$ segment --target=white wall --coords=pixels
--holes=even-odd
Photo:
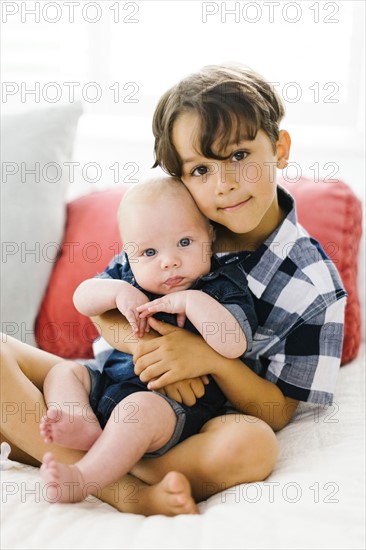
[[[75,161],[80,162],[78,181],[70,184],[68,197],[72,198],[91,190],[131,182],[144,176],[153,162],[152,149],[151,119],[157,100],[167,88],[189,72],[199,69],[202,65],[234,60],[250,65],[276,85],[286,104],[287,114],[284,124],[293,137],[291,161],[300,166],[302,175],[313,178],[318,167],[320,177],[335,177],[346,181],[365,204],[364,119],[364,39],[365,3],[361,1],[311,1],[303,0],[203,2],[197,0],[77,1],[15,1],[1,1],[2,35],[2,113],[15,112],[44,107],[81,98],[84,108],[75,143]],[[100,99],[93,101],[93,92],[100,93]],[[99,166],[97,173],[89,163]],[[362,264],[362,284],[365,277]],[[118,166],[119,180],[115,180]]]
[[[80,124],[75,153],[82,160],[111,165],[120,161],[122,173],[126,162],[137,163],[142,171],[152,160],[150,123],[155,104],[162,93],[180,78],[204,65],[230,60],[247,63],[274,83],[284,100],[288,113],[284,123],[293,136],[292,161],[300,164],[303,174],[312,177],[314,163],[319,163],[320,176],[328,176],[335,163],[338,169],[336,176],[348,182],[360,197],[364,197],[364,37],[365,3],[357,0],[319,1],[219,1],[177,0],[97,1],[81,0],[77,1],[1,1],[2,31],[2,112],[32,109],[81,98],[85,112]],[[107,166],[98,185],[111,184]],[[94,102],[93,94],[99,92],[101,97]],[[71,197],[77,189],[70,189]]]

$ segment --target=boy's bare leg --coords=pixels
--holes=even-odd
[[[10,459],[21,463],[36,467],[39,467],[41,464],[41,462],[35,459],[35,458],[28,454],[18,447],[11,441],[7,438],[0,432],[0,443],[7,442],[11,449],[10,455]]]
[[[91,384],[88,370],[82,365],[72,361],[64,361],[53,366],[45,378],[43,391],[48,408],[46,415],[42,416],[40,426],[40,432],[46,443],[53,443],[73,449],[87,450],[91,447],[102,432],[99,422],[89,403],[89,397]]]
[[[215,493],[240,483],[264,480],[272,471],[277,458],[278,446],[275,435],[269,426],[262,421],[243,415],[229,415],[211,420],[204,427],[201,433],[186,440],[172,449],[162,457],[151,459],[142,459],[131,471],[133,475],[124,477],[119,483],[102,491],[100,498],[121,511],[149,515],[157,514],[174,515],[178,513],[188,513],[180,511],[184,506],[176,508],[173,504],[175,495],[182,495],[173,482],[173,492],[163,483],[172,477],[168,472],[173,472],[188,502],[191,497],[190,492],[185,492],[178,471],[187,477],[191,485],[194,498],[200,501]],[[6,437],[24,452],[40,461],[45,453],[51,449],[58,461],[72,464],[81,458],[83,452],[59,447],[55,445],[47,446],[43,441],[39,432],[39,410],[46,410],[42,394],[36,388],[42,389],[45,376],[52,366],[62,359],[21,343],[9,337],[3,337],[7,339],[7,346],[2,345],[3,367],[1,371],[2,382],[4,421],[3,432]],[[17,460],[17,456],[13,454],[12,458]],[[27,413],[26,424],[24,418]]]
[[[153,459],[143,458],[130,470],[132,474],[149,484],[154,484],[164,473],[173,469],[179,471],[189,479],[192,489],[192,494],[196,502],[200,502],[217,493],[228,489],[241,483],[250,483],[265,480],[273,470],[278,454],[278,444],[276,436],[272,429],[262,420],[238,413],[215,418],[207,422],[199,434],[190,437],[174,447],[162,456]]]
[[[163,447],[173,435],[176,424],[176,416],[170,404],[159,395],[148,392],[137,392],[122,400],[114,409],[110,418],[100,436],[86,454],[75,465],[67,465],[57,461],[51,452],[45,455],[41,469],[42,477],[48,487],[48,495],[51,502],[77,502],[83,500],[94,489],[100,490],[128,473],[135,463],[147,452],[153,452]]]

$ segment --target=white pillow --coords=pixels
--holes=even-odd
[[[69,166],[65,163],[70,162],[77,123],[82,111],[80,102],[13,115],[4,116],[1,125],[2,130],[1,227],[2,252],[1,257],[1,327],[2,331],[35,346],[34,323],[63,237],[65,218],[65,198],[70,172]]]

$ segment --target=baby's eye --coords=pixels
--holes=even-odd
[[[208,168],[205,166],[197,166],[191,173],[191,175],[196,176],[201,176],[205,175],[208,171]]]
[[[238,151],[234,153],[231,158],[231,162],[237,162],[242,160],[245,159],[248,154],[246,151]]]
[[[179,241],[179,246],[182,247],[186,247],[190,245],[192,241],[192,240],[188,238],[184,238]]]
[[[143,254],[145,256],[150,257],[154,256],[157,252],[155,249],[151,248],[147,249],[146,249]]]

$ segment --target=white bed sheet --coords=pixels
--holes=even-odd
[[[365,421],[364,398],[365,376],[365,349],[364,345],[357,359],[341,369],[334,404],[326,409],[302,404],[294,420],[278,434],[281,451],[279,460],[274,471],[264,483],[244,484],[230,490],[219,493],[200,505],[201,515],[170,518],[162,516],[145,517],[140,515],[122,514],[95,498],[76,504],[49,504],[43,500],[41,483],[38,469],[26,466],[19,468],[11,467],[1,472],[2,491],[1,512],[1,549],[40,549],[178,549],[333,549],[365,549]]]

